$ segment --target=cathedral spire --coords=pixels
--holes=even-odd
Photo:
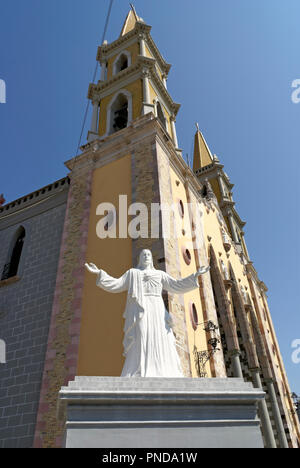
[[[196,125],[197,130],[194,139],[194,150],[193,171],[195,172],[200,169],[213,163],[213,157],[209,148],[200,130],[199,131],[199,126],[197,122]]]
[[[141,21],[141,18],[139,18],[136,12],[135,7],[131,4],[130,3],[131,8],[126,18],[121,31],[120,37],[124,36],[126,34],[130,31],[133,30],[137,22]]]

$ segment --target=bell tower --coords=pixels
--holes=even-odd
[[[227,230],[241,256],[242,256],[246,264],[250,259],[244,237],[244,227],[246,223],[241,219],[235,207],[232,190],[234,186],[226,173],[223,169],[224,168],[217,156],[212,154],[206,141],[202,133],[199,129],[198,123],[196,124],[197,130],[194,139],[194,150],[193,171],[201,183],[208,181],[215,195],[225,220],[228,229]]]
[[[93,109],[91,126],[88,136],[88,142],[96,140],[103,141],[107,137],[129,126],[136,119],[151,112],[158,118],[178,150],[175,122],[180,105],[174,102],[167,90],[167,78],[171,66],[163,58],[150,35],[151,27],[144,22],[137,14],[133,6],[127,16],[118,39],[109,44],[105,41],[98,49],[97,60],[101,67],[101,77],[97,84],[89,84],[88,98],[92,101]]]

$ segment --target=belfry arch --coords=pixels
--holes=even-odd
[[[122,71],[127,68],[131,65],[131,56],[129,52],[125,50],[121,52],[116,59],[113,64],[113,75],[115,75],[121,71]]]
[[[107,114],[107,135],[110,135],[128,126],[132,119],[132,95],[126,90],[121,90],[114,96],[110,103],[108,107]]]

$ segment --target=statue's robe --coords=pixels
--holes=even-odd
[[[101,288],[109,292],[116,293],[128,291],[126,306],[124,313],[125,320],[123,341],[125,361],[122,373],[122,377],[183,377],[179,358],[176,347],[176,341],[172,329],[171,317],[165,307],[162,297],[162,290],[177,294],[185,293],[199,287],[197,274],[193,274],[186,278],[177,280],[161,270],[150,270],[130,269],[124,275],[117,279],[110,276],[105,271],[100,270],[96,284]]]

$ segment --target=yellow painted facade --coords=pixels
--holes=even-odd
[[[77,375],[100,375],[119,376],[123,365],[122,348],[123,332],[123,315],[126,299],[126,293],[116,294],[110,294],[96,287],[96,276],[86,272],[83,292],[82,313],[78,366]],[[119,194],[127,195],[129,205],[131,201],[131,154],[95,170],[93,176],[91,206],[86,256],[87,262],[93,262],[113,276],[119,277],[127,270],[132,267],[132,242],[131,238],[121,239],[99,239],[96,234],[96,225],[100,218],[96,213],[97,206],[103,202],[110,202],[117,208],[119,204]]]
[[[178,246],[180,266],[180,272],[182,278],[189,276],[197,270],[193,246],[190,215],[187,208],[188,201],[185,187],[183,183],[178,180],[178,175],[171,168],[171,179],[173,198],[174,204],[179,207],[175,211],[177,230],[180,235],[177,242]],[[193,303],[196,307],[199,323],[203,324],[204,320],[199,291],[196,289],[184,294],[184,299],[185,319],[187,330],[189,350],[190,362],[192,373],[192,377],[197,377],[197,372],[193,355],[194,347],[200,350],[207,350],[207,344],[203,325],[199,326],[196,331],[193,329],[190,313]],[[191,263],[188,265],[184,259],[183,252],[187,248],[191,255]],[[185,208],[183,218],[180,213],[180,200]],[[207,366],[208,376],[211,377],[210,366]]]
[[[241,261],[240,257],[232,247],[229,252],[226,252],[224,246],[220,228],[220,224],[217,217],[215,212],[211,209],[212,210],[206,210],[206,208],[203,212],[204,214],[204,218],[203,222],[205,231],[205,238],[207,251],[209,254],[209,247],[210,243],[212,244],[217,256],[220,261],[221,258],[228,268],[230,263],[236,275],[239,285],[243,285],[245,287],[249,290],[249,286],[248,282],[247,277],[244,271],[244,267]],[[209,237],[211,241],[208,240]]]

